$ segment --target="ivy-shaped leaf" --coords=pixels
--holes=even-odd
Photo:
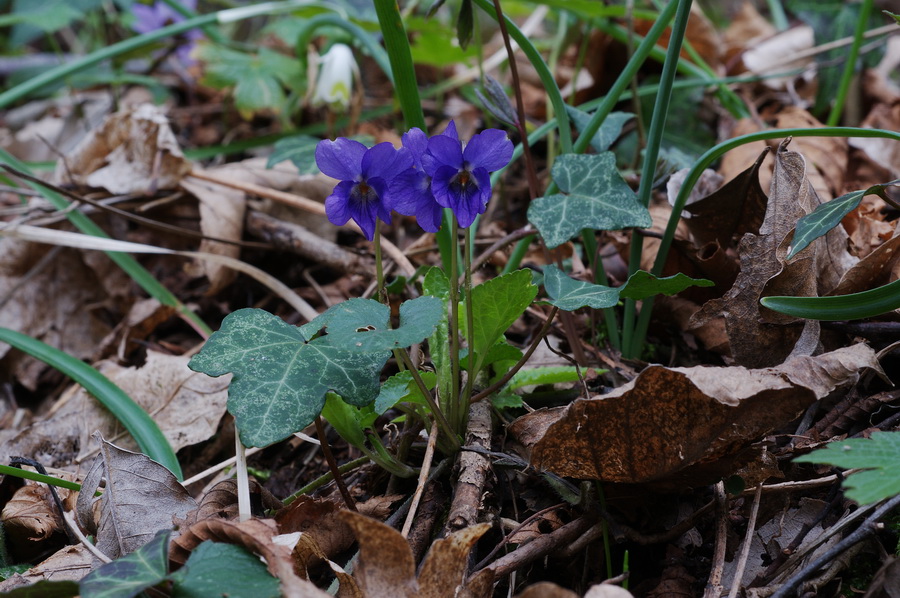
[[[279,580],[268,572],[266,565],[256,556],[239,545],[209,541],[204,541],[194,549],[183,567],[169,576],[174,583],[172,590],[172,598],[190,598],[206,596],[252,596],[256,598],[277,598],[282,595]]]
[[[552,168],[553,179],[563,192],[539,198],[533,201],[528,210],[528,218],[539,230],[549,248],[555,247],[574,237],[584,228],[599,230],[613,230],[631,227],[649,227],[652,223],[648,210],[640,204],[634,192],[622,178],[616,168],[614,153],[604,152],[599,154],[589,155],[566,154],[559,157]]]
[[[715,283],[707,279],[694,279],[682,273],[667,277],[659,278],[645,271],[639,270],[630,276],[625,285],[619,288],[619,297],[637,300],[641,300],[654,295],[664,295],[671,296],[693,286],[702,287],[713,287]]]
[[[242,308],[226,317],[220,330],[212,335],[199,353],[190,360],[189,368],[213,376],[234,373],[229,390],[228,409],[235,419],[244,446],[266,446],[287,437],[312,422],[322,409],[327,391],[334,390],[350,403],[364,405],[374,400],[378,393],[380,372],[389,355],[386,351],[378,353],[357,353],[328,342],[328,335],[308,342],[301,330],[262,310]]]
[[[544,283],[547,294],[551,299],[549,303],[564,311],[572,311],[585,307],[590,307],[594,309],[603,309],[616,305],[619,300],[619,289],[577,280],[570,277],[554,265],[547,265],[544,269]]]
[[[625,112],[611,112],[605,119],[598,130],[592,138],[590,142],[591,147],[598,153],[606,151],[619,137],[625,123],[634,118],[634,114]],[[570,119],[578,132],[582,133],[592,118],[592,115],[573,106],[566,105],[566,109]]]
[[[900,494],[900,476],[897,471],[897,464],[900,460],[900,432],[886,432],[878,431],[872,433],[870,438],[853,439],[831,442],[826,447],[795,459],[796,462],[828,464],[844,468],[862,468],[866,470],[849,475],[844,482],[846,489],[846,496],[862,505],[872,503]]]
[[[328,335],[323,338],[330,344],[334,344],[355,352],[380,352],[408,346],[421,341],[433,334],[442,317],[443,303],[438,297],[422,296],[401,304],[399,309],[400,327],[393,329],[388,327],[389,307],[370,299],[351,299],[329,309],[331,315],[326,321]]]
[[[82,596],[93,598],[130,598],[166,580],[168,563],[168,548],[171,530],[161,530],[144,546],[125,556],[103,565],[86,576],[80,581],[79,586]]]
[[[708,287],[715,284],[711,281],[704,279],[693,279],[681,273],[669,277],[659,278],[644,271],[638,271],[631,275],[625,285],[618,287],[610,287],[573,279],[553,265],[549,265],[544,268],[544,280],[545,288],[550,299],[549,303],[565,311],[572,311],[585,307],[602,309],[614,306],[622,298],[639,300],[659,294],[672,295],[692,286]]]
[[[886,199],[885,189],[890,186],[900,185],[900,179],[896,179],[887,183],[874,185],[864,190],[854,191],[820,205],[814,210],[798,220],[787,259],[791,258],[808,246],[814,240],[824,235],[830,230],[837,226],[846,215],[855,209],[866,195],[875,194]]]

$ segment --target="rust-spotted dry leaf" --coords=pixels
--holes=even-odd
[[[487,568],[481,570],[470,577],[462,588],[460,588],[456,598],[489,598],[493,595],[494,577],[493,570]]]
[[[64,532],[64,526],[57,508],[46,485],[42,484],[27,484],[17,490],[3,508],[0,518],[8,542],[15,543],[25,541],[39,542],[48,538],[55,532]]]
[[[192,497],[167,468],[144,455],[121,449],[102,439],[98,433],[94,436],[100,444],[100,453],[84,480],[76,502],[76,514],[81,527],[97,537],[97,548],[113,560],[132,552],[151,540],[160,529],[172,529],[174,518],[183,519],[196,505]],[[106,481],[102,496],[97,499],[93,496],[102,478]],[[94,501],[100,502],[100,521],[96,522],[94,516]]]
[[[361,598],[365,596],[353,577],[341,567],[329,559],[322,549],[311,535],[304,533],[299,533],[299,538],[294,547],[291,555],[295,565],[294,570],[302,579],[309,579],[309,568],[317,563],[326,562],[338,580],[339,586],[338,598]]]
[[[469,553],[479,538],[491,528],[489,523],[481,523],[455,532],[446,538],[435,541],[432,545],[423,563],[418,577],[420,598],[454,598],[457,594],[457,590],[463,583],[467,569]]]
[[[322,591],[296,574],[291,556],[291,549],[272,540],[278,533],[276,523],[271,520],[250,519],[244,522],[236,522],[217,519],[208,519],[194,524],[171,542],[169,552],[169,560],[182,566],[186,562],[194,548],[204,541],[209,540],[239,545],[264,558],[270,573],[279,578],[283,595],[287,598],[329,598],[328,594]]]
[[[312,537],[327,557],[333,557],[351,546],[355,540],[352,530],[338,515],[340,511],[340,506],[331,500],[302,496],[274,515],[282,534],[299,531]]]
[[[418,594],[418,586],[415,574],[415,565],[408,542],[398,531],[380,522],[355,512],[341,510],[341,516],[354,532],[360,547],[360,561],[355,573],[358,584],[367,597],[415,598]]]
[[[531,453],[531,465],[563,476],[624,483],[706,484],[711,470],[722,476],[722,464],[775,427],[790,421],[813,402],[854,381],[862,368],[880,369],[874,352],[862,343],[818,356],[795,358],[778,367],[752,370],[741,367],[714,367],[668,368],[650,365],[636,379],[604,396],[577,400],[568,407],[537,411],[514,421],[509,430]]]
[[[561,587],[551,582],[539,582],[530,586],[516,596],[516,598],[579,598],[578,594],[570,590]]]
[[[173,189],[190,170],[190,163],[184,158],[162,109],[151,104],[144,104],[132,109],[126,109],[109,116],[100,127],[95,129],[57,164],[56,178],[65,183],[83,186],[104,188],[114,194],[154,192],[159,189]]]
[[[774,173],[765,217],[757,234],[746,233],[739,243],[740,273],[731,289],[721,298],[707,302],[693,318],[692,325],[701,326],[718,317],[725,319],[731,354],[739,365],[759,368],[780,364],[790,355],[811,354],[818,346],[819,323],[811,320],[805,321],[775,313],[760,306],[759,298],[770,295],[811,296],[825,293],[836,285],[842,275],[854,262],[846,250],[846,236],[841,229],[834,229],[817,242],[803,250],[789,262],[785,262],[796,221],[821,203],[807,177],[806,161],[799,153],[787,150],[784,143],[776,152]]]

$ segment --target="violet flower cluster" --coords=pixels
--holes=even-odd
[[[326,214],[332,223],[340,226],[352,219],[359,225],[367,239],[373,240],[376,220],[391,223],[391,211],[416,217],[420,227],[429,232],[435,232],[440,228],[443,208],[451,208],[461,228],[469,227],[478,215],[484,212],[491,195],[490,173],[505,167],[512,157],[513,145],[502,130],[489,129],[477,134],[465,145],[459,139],[455,125],[452,121],[444,132],[429,138],[419,128],[413,128],[402,136],[402,148],[397,149],[387,142],[378,144],[371,148],[351,139],[323,140],[316,147],[316,163],[323,173],[340,181],[325,202]]]

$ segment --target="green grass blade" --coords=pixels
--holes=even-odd
[[[393,73],[395,90],[407,128],[417,127],[427,132],[410,48],[406,32],[396,0],[375,0],[375,7]]]
[[[881,287],[858,293],[837,296],[809,297],[772,296],[761,299],[762,305],[777,312],[806,319],[828,321],[841,321],[868,318],[883,314],[900,308],[900,279]]]
[[[0,475],[7,475],[39,482],[76,491],[81,490],[81,485],[75,482],[14,467],[0,464]]]
[[[856,65],[862,43],[873,5],[873,0],[863,0],[853,40],[842,75],[834,104],[826,120],[827,126],[836,126],[840,120],[841,115],[849,93],[854,74],[856,70]]]
[[[0,342],[4,342],[23,352],[44,362],[70,377],[94,397],[116,417],[135,439],[142,452],[168,468],[179,480],[183,479],[181,468],[173,450],[154,420],[122,390],[94,368],[62,351],[24,334],[5,328],[0,328]]]
[[[552,73],[540,53],[512,20],[504,16],[510,37],[514,39],[534,67],[547,93],[557,119],[559,139],[562,153],[571,153],[573,149],[570,126],[567,114],[565,101]],[[475,4],[479,6],[487,15],[496,20],[497,16],[491,0],[474,0]]]
[[[669,103],[682,45],[685,35],[692,4],[692,0],[679,0],[660,81],[660,89],[655,102],[646,146],[644,152],[641,177],[638,193],[638,200],[644,207],[649,207],[650,200],[661,143],[667,119]],[[635,325],[636,301],[628,299],[625,303],[623,315],[622,346],[624,358],[636,358],[642,344],[632,342]],[[629,259],[629,275],[633,274],[639,269],[643,242],[643,236],[634,234],[631,240]],[[671,1],[670,6],[677,3]]]

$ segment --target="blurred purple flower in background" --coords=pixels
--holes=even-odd
[[[160,0],[156,0],[153,4],[134,3],[130,9],[135,18],[132,29],[138,33],[142,34],[157,30],[174,23],[184,21],[185,17],[168,5]],[[181,42],[178,46],[175,53],[181,63],[185,66],[192,66],[195,61],[189,56],[196,42],[204,36],[199,29],[193,29],[179,35],[177,40]],[[179,0],[180,4],[192,10],[196,10],[198,0]]]

